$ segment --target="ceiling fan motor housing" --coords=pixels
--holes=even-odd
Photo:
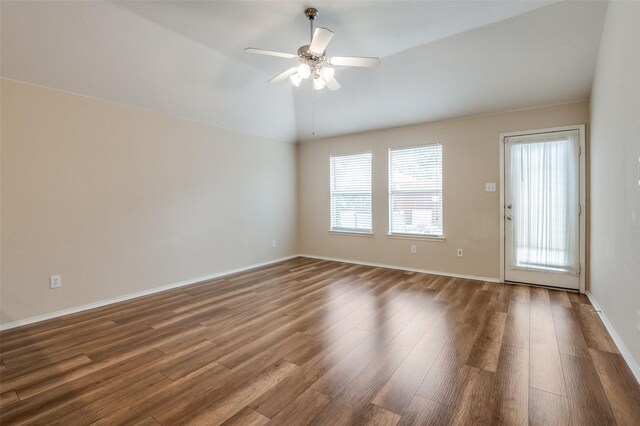
[[[318,63],[324,60],[325,56],[324,55],[324,51],[322,55],[315,54],[309,50],[310,45],[304,45],[299,48],[297,52],[299,58],[304,59],[310,65]]]

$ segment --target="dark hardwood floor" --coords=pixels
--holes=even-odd
[[[586,297],[576,294],[523,286],[504,285],[304,258],[296,259],[211,281],[3,332],[1,336],[1,424],[102,424],[173,425],[186,423],[211,425],[310,424],[422,424],[640,425],[640,388]]]

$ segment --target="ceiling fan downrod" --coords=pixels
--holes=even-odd
[[[311,7],[306,9],[305,10],[305,16],[309,19],[310,25],[310,42],[311,44],[313,38],[314,32],[313,24],[316,17],[319,11],[315,8]]]

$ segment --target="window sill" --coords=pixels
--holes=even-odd
[[[421,240],[426,240],[438,242],[443,242],[447,239],[443,236],[432,236],[426,235],[404,234],[387,234],[387,238],[398,239]]]
[[[351,231],[347,231],[329,230],[328,232],[329,234],[340,235],[354,236],[369,237],[373,237],[373,233],[371,232],[363,232]]]

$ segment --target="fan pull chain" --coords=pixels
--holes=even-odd
[[[315,106],[315,90],[312,85],[312,135],[316,136],[315,135],[315,129],[316,125],[315,114],[316,110]]]

